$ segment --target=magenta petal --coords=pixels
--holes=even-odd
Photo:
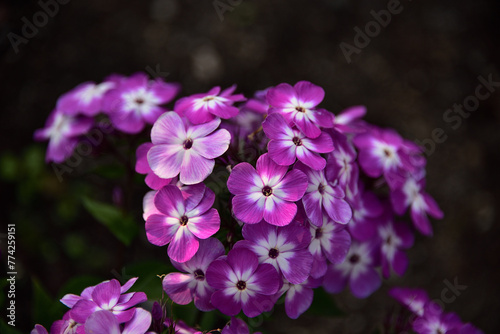
[[[331,243],[329,249],[324,249],[324,253],[329,261],[335,264],[342,263],[345,259],[350,247],[351,243],[351,237],[349,233],[344,229],[336,230],[338,229],[334,230],[332,235],[329,239],[330,243]]]
[[[298,170],[292,170],[277,184],[273,188],[273,194],[278,197],[284,200],[293,202],[299,200],[303,197],[308,185],[308,178],[302,171]]]
[[[135,308],[133,308],[126,310],[116,310],[116,307],[113,311],[113,313],[118,321],[120,323],[124,323],[130,321],[134,315],[135,311]]]
[[[194,140],[192,149],[202,156],[207,159],[214,159],[220,156],[227,151],[231,138],[230,134],[226,129],[221,129],[208,136]]]
[[[269,154],[273,161],[279,165],[284,166],[288,166],[292,164],[296,161],[296,147],[292,141],[286,140],[271,140],[268,144],[268,148]]]
[[[249,290],[250,289],[264,295],[270,295],[274,294],[278,291],[280,278],[278,273],[274,267],[271,264],[263,263],[257,266],[255,264],[256,269],[251,278],[247,282]],[[242,266],[240,270],[248,270],[249,266],[248,263],[246,266]],[[245,249],[239,250],[249,252],[253,255],[253,253]],[[250,257],[246,256],[247,261],[251,261]],[[243,261],[243,259],[240,254],[239,258]],[[254,254],[256,260],[258,259]],[[251,268],[255,268],[252,265]]]
[[[160,189],[164,186],[170,184],[172,180],[172,178],[165,179],[161,178],[152,172],[151,172],[146,175],[145,180],[146,185],[147,185],[152,189],[156,190]]]
[[[309,276],[312,266],[313,258],[310,252],[306,249],[299,250],[295,250],[293,256],[287,257],[288,266],[280,266],[283,275],[290,283],[295,284],[299,284],[304,282]]]
[[[142,334],[147,332],[151,324],[152,318],[151,313],[141,308],[136,308],[135,313],[132,319],[125,324],[122,334]]]
[[[257,268],[259,264],[257,256],[251,251],[246,249],[240,248],[242,249],[233,249],[228,253],[227,260],[229,264],[237,275],[240,278],[241,274],[247,271],[254,272]],[[278,281],[278,279],[275,280]]]
[[[257,316],[264,312],[271,310],[274,305],[274,301],[272,300],[271,296],[266,296],[260,295],[262,296],[255,296],[250,298],[246,303],[242,303],[242,308],[243,312],[247,317],[252,318]]]
[[[239,195],[246,194],[253,191],[261,191],[263,186],[262,181],[254,168],[248,163],[243,162],[236,165],[232,170],[227,182],[227,185],[230,192],[235,195]]]
[[[61,303],[70,308],[71,308],[83,297],[72,294],[66,294],[61,300],[60,298]]]
[[[407,206],[406,202],[407,198],[404,192],[400,189],[396,189],[393,191],[391,191],[390,196],[391,201],[393,209],[398,215],[402,215],[405,211],[407,207]]]
[[[310,82],[306,81],[299,81],[293,86],[296,91],[298,100],[312,104],[309,108],[315,107],[324,99],[325,93],[323,89],[319,86],[315,85]]]
[[[230,265],[224,260],[219,259],[212,262],[209,266],[206,272],[206,277],[208,284],[212,287],[216,289],[225,289],[233,284],[229,279],[234,273],[234,272]]]
[[[322,132],[319,137],[313,139],[307,138],[302,139],[302,142],[305,147],[309,150],[319,153],[329,153],[333,151],[334,149],[333,141],[331,137],[327,133],[323,132]]]
[[[406,255],[403,251],[397,250],[394,256],[392,266],[394,270],[398,275],[402,276],[405,272],[408,266],[409,260],[408,262],[408,258]]]
[[[380,287],[381,283],[381,279],[379,274],[372,268],[368,267],[366,271],[362,273],[356,278],[351,277],[350,282],[350,287],[353,295],[359,298],[365,298],[372,294],[376,290]]]
[[[286,166],[281,166],[275,163],[270,157],[267,152],[259,157],[257,161],[256,168],[257,172],[260,176],[265,185],[271,186],[271,187],[278,183],[285,175],[288,169]]]
[[[163,215],[153,214],[148,217],[146,221],[145,228],[147,237],[150,242],[155,245],[159,246],[163,246],[170,242],[177,231],[179,227],[178,219],[177,222],[169,222],[169,218]],[[170,220],[174,220],[171,217]]]
[[[75,320],[76,322],[81,323],[83,324],[89,316],[97,310],[99,309],[95,302],[86,299],[82,299],[76,303],[71,310],[71,318]]]
[[[212,114],[224,119],[228,119],[238,115],[239,111],[238,107],[231,106],[224,104],[222,104],[211,110],[210,111]]]
[[[266,97],[267,101],[271,106],[276,107],[288,107],[290,103],[291,98],[296,96],[295,90],[290,84],[282,83],[275,87],[270,89],[267,93]]]
[[[96,312],[89,316],[85,324],[85,333],[102,334],[119,334],[121,333],[118,322],[115,316],[109,311],[105,310],[101,310]]]
[[[115,306],[119,299],[121,292],[121,284],[115,279],[109,280],[111,281],[101,283],[97,285],[92,293],[92,297],[94,302],[100,307],[104,309],[109,309]]]
[[[216,233],[219,229],[220,225],[220,218],[217,209],[210,209],[208,212],[200,216],[196,217],[189,218],[189,223],[188,221],[187,227],[192,234],[201,239],[205,239],[211,236]]]
[[[170,242],[167,253],[170,258],[177,262],[183,263],[191,259],[196,253],[199,247],[199,243],[195,236],[190,232],[186,226],[180,226],[177,231],[175,235]]]
[[[141,174],[145,174],[151,171],[151,169],[147,160],[147,154],[149,150],[153,145],[152,143],[143,143],[137,148],[136,153],[136,163],[135,168],[136,172]]]
[[[431,236],[433,233],[432,227],[427,216],[425,212],[419,210],[412,207],[410,211],[410,215],[414,224],[418,231],[424,235],[429,236]]]
[[[312,152],[303,146],[297,148],[296,153],[298,160],[300,161],[311,168],[315,170],[322,170],[325,168],[326,164],[326,160],[318,154]]]
[[[147,155],[149,164],[153,172],[158,176],[165,179],[172,178],[178,175],[181,169],[186,151],[182,147],[182,145],[172,145],[162,144],[160,145],[155,145],[149,150]]]
[[[210,174],[213,170],[215,164],[214,160],[210,160],[203,157],[193,150],[188,150],[185,156],[180,172],[180,181],[185,184],[189,185],[199,183],[206,179]]]
[[[296,319],[310,307],[312,303],[314,294],[312,289],[304,287],[299,285],[290,288],[285,298],[285,310],[287,315],[292,319]]]
[[[280,114],[274,113],[276,114],[270,114],[265,120],[262,124],[263,130],[268,138],[272,139],[281,140],[291,140],[293,137],[293,133],[290,127],[284,117]]]
[[[176,217],[184,214],[184,203],[183,198],[181,192],[177,186],[171,185],[167,185],[161,189],[157,192],[154,198],[154,205],[159,211],[165,215],[172,217]],[[177,211],[181,209],[181,212]]]
[[[262,219],[264,214],[264,207],[265,199],[263,195],[258,193],[243,195],[238,195],[233,198],[232,201],[234,215],[240,220],[246,223],[253,224],[259,223]]]
[[[323,286],[326,291],[330,293],[338,293],[342,291],[346,285],[348,280],[348,276],[344,275],[341,271],[337,269],[331,264],[328,268],[323,281]]]
[[[330,201],[324,201],[323,205],[329,217],[337,223],[346,224],[351,220],[352,216],[352,210],[349,204],[345,200],[337,198],[332,197]]]
[[[181,144],[184,140],[186,133],[184,124],[182,120],[178,114],[174,112],[168,112],[160,116],[153,126],[151,131],[151,135],[152,143],[156,145],[159,144],[170,144],[175,145]]]
[[[219,290],[214,292],[211,298],[211,303],[219,310],[223,313],[230,316],[234,316],[241,312],[241,303],[236,302],[235,298],[231,295],[226,294],[223,290]]]
[[[189,287],[189,283],[193,280],[193,276],[188,274],[178,273],[170,273],[165,276],[162,282],[163,289],[172,300],[176,303],[182,305],[186,305],[192,301],[192,296],[191,291]]]
[[[303,203],[306,214],[312,224],[319,227],[323,225],[323,218],[322,201],[316,198],[318,192],[309,192],[311,193],[306,193],[302,199],[302,203]]]
[[[297,115],[294,120],[295,125],[308,137],[311,138],[316,138],[320,136],[321,132],[321,130],[314,124],[312,120],[307,118],[303,115],[301,113],[297,113],[302,115]],[[315,112],[313,111],[308,111],[311,112]]]
[[[265,205],[263,216],[265,221],[272,225],[279,226],[283,226],[288,225],[292,221],[295,216],[297,212],[297,207],[295,203],[285,201],[276,196],[272,196],[267,198]]]
[[[441,219],[445,216],[444,215],[442,211],[439,207],[434,199],[429,195],[425,193],[423,194],[426,205],[427,203],[428,208],[427,212],[433,217],[437,219]]]
[[[203,138],[205,137],[216,130],[219,126],[221,122],[221,120],[217,118],[218,119],[214,119],[209,122],[197,125],[190,126],[187,130],[186,137],[189,138],[194,139],[192,140]]]
[[[36,324],[34,328],[30,333],[31,334],[49,334],[48,332],[43,326]]]

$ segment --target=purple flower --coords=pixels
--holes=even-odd
[[[265,263],[259,264],[257,255],[246,249],[232,249],[228,254],[226,258],[216,260],[209,266],[206,274],[209,285],[216,289],[211,298],[211,303],[218,309],[225,314],[231,316],[235,316],[243,309],[244,314],[249,317],[254,317],[265,311],[269,311],[272,307],[273,303],[270,296],[274,295],[278,291],[280,278],[276,270],[272,265]]]
[[[166,83],[160,79],[150,81],[145,73],[136,73],[130,77],[119,80],[118,86],[107,94],[103,101],[103,108],[108,113],[112,123],[116,128],[126,133],[137,133],[143,130],[146,123],[152,125],[165,110],[160,105],[170,102],[179,91],[180,87],[178,84]]]
[[[294,170],[299,170],[305,173],[308,179],[308,184],[306,192],[302,199],[305,211],[307,216],[312,223],[317,226],[321,226],[323,222],[323,216],[325,212],[332,220],[338,223],[345,224],[349,222],[352,216],[352,211],[350,206],[344,199],[345,194],[341,187],[339,187],[336,180],[331,182],[326,178],[324,170],[317,171],[310,168],[297,161]]]
[[[313,299],[314,293],[313,289],[319,287],[321,284],[321,280],[310,277],[307,280],[299,284],[293,284],[286,281],[283,284],[283,286],[278,293],[277,296],[278,297],[286,293],[285,300],[285,311],[288,317],[292,319],[296,319],[302,314],[311,306]]]
[[[199,249],[195,255],[188,261],[181,263],[171,260],[174,267],[186,273],[170,273],[163,278],[163,289],[172,300],[178,304],[185,305],[189,303],[194,299],[195,306],[202,311],[206,312],[215,309],[210,303],[210,299],[214,289],[207,284],[206,277],[206,272],[208,267],[213,261],[226,253],[224,247],[220,241],[214,238],[210,238],[200,241]]]
[[[232,317],[229,323],[222,329],[221,334],[248,334],[250,333],[247,325],[243,320],[238,318]],[[257,334],[261,334],[259,333],[254,333]]]
[[[57,163],[61,163],[70,156],[77,145],[78,141],[78,137],[88,132],[92,126],[93,120],[83,116],[74,116],[66,114],[56,108],[49,116],[45,124],[45,128],[36,130],[34,134],[35,140],[40,141],[50,140],[49,141],[46,157],[46,162],[52,161]]]
[[[325,290],[331,293],[338,293],[342,291],[346,284],[349,284],[352,294],[359,298],[366,298],[381,286],[381,279],[374,267],[377,265],[375,248],[373,244],[369,243],[365,243],[353,242],[344,262],[340,264],[331,264],[328,268],[323,284]]]
[[[311,242],[308,248],[310,253],[313,255],[313,262],[310,275],[314,278],[319,278],[324,276],[327,270],[327,258],[331,263],[340,264],[345,260],[351,244],[351,237],[344,225],[336,224],[325,215],[322,226],[320,227],[308,222],[310,233],[312,237]]]
[[[216,209],[211,208],[215,199],[215,194],[208,188],[202,184],[197,188],[201,189],[197,195],[186,198],[178,187],[173,185],[168,185],[159,190],[154,199],[154,205],[161,213],[150,215],[147,219],[145,227],[148,240],[153,244],[160,246],[168,245],[168,254],[170,258],[177,262],[185,262],[191,259],[199,249],[199,239],[205,239],[213,235],[219,230],[220,222],[220,218]]]
[[[436,308],[437,305],[432,305],[435,303],[431,302],[425,306],[423,316],[416,319],[413,323],[413,329],[419,334],[431,334],[450,333],[453,329],[457,329],[462,327],[462,323],[459,317],[454,313],[446,313],[441,310],[437,311]]]
[[[316,109],[316,107],[323,99],[325,94],[322,88],[306,81],[300,81],[293,86],[283,83],[275,87],[269,89],[267,96],[267,100],[270,106],[269,115],[276,112],[283,115],[288,122],[295,125],[309,138],[315,138],[321,135],[320,127],[324,127],[328,128],[333,127],[333,114],[323,109]]]
[[[322,170],[326,164],[326,160],[319,155],[319,153],[328,153],[334,150],[333,142],[330,136],[322,131],[320,135],[313,139],[308,138],[297,129],[290,127],[281,114],[271,114],[266,119],[262,125],[264,131],[267,137],[271,139],[268,144],[268,148],[269,154],[275,163],[282,166],[289,166],[295,162],[296,158],[307,166],[316,170]]]
[[[145,182],[151,189],[157,190],[161,188],[166,185],[170,184],[173,178],[169,178],[165,179],[161,178],[154,173],[151,168],[148,162],[147,158],[147,154],[153,145],[152,143],[143,143],[137,148],[136,153],[136,163],[135,168],[136,172],[142,174],[146,174]]]
[[[235,166],[232,171],[227,182],[227,185],[230,192],[236,196],[232,199],[233,211],[238,219],[246,223],[253,224],[260,222],[263,219],[270,224],[278,226],[284,226],[289,224],[294,217],[297,211],[297,206],[294,202],[301,199],[307,187],[307,178],[301,171],[293,170],[287,173],[288,167],[276,165],[266,152],[257,161],[256,170],[248,163],[243,162]]]
[[[333,130],[328,132],[331,136],[334,142],[335,149],[327,156],[327,166],[326,170],[328,179],[333,180],[337,179],[341,187],[346,190],[347,194],[353,193],[357,193],[357,184],[359,177],[359,168],[356,162],[357,154],[354,148],[345,136],[338,132]]]
[[[389,291],[389,295],[395,299],[401,304],[408,308],[412,312],[420,317],[424,315],[424,307],[430,300],[427,294],[424,290],[420,289],[416,289],[399,287],[395,287]]]
[[[408,156],[403,149],[404,145],[403,140],[393,129],[379,129],[372,126],[367,132],[357,135],[353,140],[354,145],[359,149],[359,153],[358,158],[360,166],[367,175],[373,178],[379,177],[383,175],[391,188],[396,187],[401,178],[401,170],[406,171],[410,171],[414,168],[411,164]]]
[[[85,333],[100,334],[143,334],[147,332],[151,323],[151,314],[147,311],[141,308],[136,308],[133,317],[121,327],[119,322],[113,313],[107,310],[101,310],[95,312],[89,316],[85,323]]]
[[[93,287],[89,287],[82,292],[81,296],[71,295],[65,295],[61,300],[62,303],[71,308],[70,314],[72,319],[79,323],[83,324],[92,313],[100,310],[104,310],[112,312],[120,324],[128,321],[134,316],[135,308],[132,307],[147,300],[146,295],[142,292],[125,293],[135,282],[138,278],[133,278],[122,287],[119,282],[115,279],[103,282]]]
[[[401,188],[394,189],[391,193],[391,200],[394,210],[398,214],[403,214],[408,206],[411,206],[410,214],[415,227],[424,235],[432,235],[432,227],[427,216],[427,214],[437,219],[443,218],[443,213],[430,195],[423,191],[425,184],[424,178],[418,181],[411,177],[408,177]]]
[[[364,123],[360,120],[366,113],[366,107],[361,105],[350,107],[340,112],[334,119],[334,128],[342,133],[356,133],[364,131]]]
[[[253,98],[248,99],[241,107],[241,108],[240,112],[245,111],[246,111],[258,114],[263,115],[267,114],[269,108],[269,104],[267,103],[266,96],[268,91],[271,87],[265,89],[264,90],[256,91]]]
[[[168,179],[180,175],[180,181],[184,184],[194,184],[199,183],[206,179],[213,169],[215,164],[214,159],[222,155],[228,149],[231,137],[228,131],[224,129],[216,130],[220,123],[220,119],[215,119],[207,123],[193,126],[188,124],[175,112],[167,112],[160,117],[153,127],[151,133],[151,137],[153,145],[149,150],[147,154],[147,158],[150,166],[154,173],[161,178]]]
[[[401,222],[397,223],[392,222],[391,217],[386,214],[378,225],[377,229],[380,240],[381,261],[382,267],[382,271],[384,278],[389,278],[391,273],[392,268],[398,275],[402,276],[406,270],[408,263],[408,258],[403,250],[408,249],[413,245],[414,239],[413,233],[407,225]]]
[[[219,86],[212,88],[208,93],[197,94],[182,98],[177,101],[175,105],[174,110],[181,115],[184,115],[192,124],[200,124],[209,122],[218,117],[225,119],[231,118],[237,115],[239,110],[237,107],[233,106],[234,102],[243,101],[247,99],[241,94],[232,95],[236,88],[236,84],[221,92]]]
[[[299,284],[303,282],[308,278],[311,268],[313,259],[307,248],[311,239],[309,232],[306,228],[293,223],[283,227],[272,226],[264,222],[257,224],[243,226],[243,236],[245,240],[240,241],[235,244],[234,248],[245,248],[254,252],[259,258],[259,263],[268,263],[274,266],[286,279],[294,284]]]
[[[102,101],[105,94],[115,87],[116,87],[117,83],[112,81],[107,81],[97,84],[90,82],[82,83],[70,91],[60,97],[57,103],[57,109],[61,110],[65,113],[75,115],[80,113],[89,116],[94,116],[102,110]]]
[[[31,334],[49,334],[47,330],[42,326],[38,324],[36,324],[34,328],[30,333]]]
[[[352,194],[346,198],[353,210],[352,220],[349,222],[348,227],[349,231],[353,238],[359,241],[367,241],[371,239],[375,236],[378,217],[383,214],[383,207],[378,197],[373,193],[369,191],[365,191],[364,188],[363,183],[359,182],[358,190],[356,194]]]

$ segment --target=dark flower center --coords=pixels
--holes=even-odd
[[[385,242],[386,242],[386,244],[390,245],[392,242],[392,237],[390,236],[388,236]]]
[[[323,195],[325,191],[325,186],[323,184],[319,184],[318,189],[319,193]]]
[[[189,138],[185,140],[183,144],[183,148],[186,150],[190,149],[191,148],[193,144],[193,140]]]
[[[391,157],[392,156],[392,152],[388,149],[387,148],[383,150],[384,153],[387,158]]]
[[[317,239],[321,238],[323,233],[321,228],[317,228],[319,229],[316,229],[315,234],[315,238]]]
[[[195,270],[193,274],[194,274],[194,278],[199,281],[203,281],[205,278],[204,272],[200,269],[196,269],[198,270]]]
[[[352,255],[349,259],[350,263],[355,264],[358,262],[359,262],[360,258],[359,255],[356,254]]]
[[[271,187],[267,186],[266,185],[263,189],[262,187],[262,192],[266,197],[270,196],[273,192]]]
[[[294,109],[300,112],[305,113],[306,111],[306,109],[302,107],[299,106]]]
[[[183,215],[180,219],[180,225],[183,226],[187,225],[188,221],[188,217],[184,215],[184,217]]]
[[[279,254],[279,253],[278,249],[274,248],[273,248],[269,250],[268,256],[273,259],[277,258]]]
[[[135,101],[135,103],[140,105],[144,103],[145,102],[143,98],[136,98]]]
[[[293,137],[293,140],[292,138],[293,143],[297,146],[301,146],[302,144],[302,143],[301,139],[297,137]]]
[[[208,97],[204,97],[203,100],[205,102],[207,102],[212,100],[215,98],[212,96],[206,96]]]
[[[239,290],[243,290],[246,289],[246,283],[245,281],[241,281],[240,279],[236,285],[236,286]]]

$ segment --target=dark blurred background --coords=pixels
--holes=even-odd
[[[337,305],[346,314],[335,318],[308,313],[296,321],[286,320],[282,308],[264,322],[270,333],[341,333],[366,333],[379,326],[384,316],[396,307],[386,294],[388,286],[401,285],[426,288],[432,298],[440,299],[447,280],[468,286],[444,309],[457,312],[464,321],[470,321],[488,333],[499,333],[500,329],[499,208],[500,87],[493,85],[491,94],[466,118],[446,123],[443,116],[448,109],[474,95],[481,77],[500,83],[499,2],[483,0],[469,1],[455,0],[417,1],[403,0],[387,26],[373,32],[370,41],[351,54],[349,63],[339,46],[343,42],[355,47],[355,26],[365,31],[365,25],[375,19],[370,12],[387,9],[389,1],[368,1],[326,0],[310,2],[291,0],[262,1],[124,0],[76,0],[44,1],[58,4],[57,12],[44,22],[42,5],[36,1],[13,0],[0,2],[1,45],[0,124],[2,137],[0,162],[2,221],[16,223],[16,264],[18,273],[16,286],[17,328],[25,333],[38,321],[48,326],[65,308],[49,307],[66,291],[78,293],[85,284],[115,277],[123,278],[151,269],[153,275],[166,261],[166,251],[146,243],[139,220],[139,237],[127,248],[84,209],[81,203],[82,195],[95,195],[95,185],[103,189],[98,195],[103,202],[119,201],[120,188],[113,188],[113,167],[106,170],[108,181],[94,179],[91,162],[58,182],[51,167],[43,164],[46,144],[33,144],[34,129],[41,128],[60,95],[83,81],[100,81],[111,73],[131,74],[138,71],[148,71],[183,84],[183,96],[208,91],[213,85],[228,86],[237,82],[239,91],[249,96],[256,90],[281,83],[308,80],[325,88],[326,96],[322,106],[336,113],[348,106],[362,104],[368,107],[367,120],[381,126],[394,128],[405,137],[423,143],[439,127],[447,137],[428,156],[427,191],[433,195],[445,213],[445,219],[433,222],[435,234],[432,238],[419,237],[410,252],[411,263],[405,277],[388,280],[382,288],[367,300],[357,301],[347,292],[336,297]],[[12,42],[12,32],[23,38],[23,25],[36,19],[40,24],[38,31],[28,38]],[[145,187],[137,192],[130,210],[139,216]],[[5,227],[1,228],[2,258],[5,258]],[[135,262],[127,271],[123,265]]]

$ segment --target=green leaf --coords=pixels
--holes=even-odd
[[[4,319],[0,318],[0,333],[4,334],[21,334],[22,332],[16,329],[17,328],[7,324],[7,322],[11,320],[8,317],[4,322]],[[15,323],[17,326],[17,319]]]
[[[54,321],[61,318],[63,314],[65,309],[64,305],[54,300],[49,295],[42,286],[38,280],[34,279],[32,280],[33,288],[33,309],[32,311],[34,323],[45,325],[46,329]]]
[[[83,205],[95,219],[107,227],[115,236],[118,239],[128,247],[138,233],[138,227],[133,218],[127,215],[120,209],[112,205],[100,202],[84,197],[83,198]]]

